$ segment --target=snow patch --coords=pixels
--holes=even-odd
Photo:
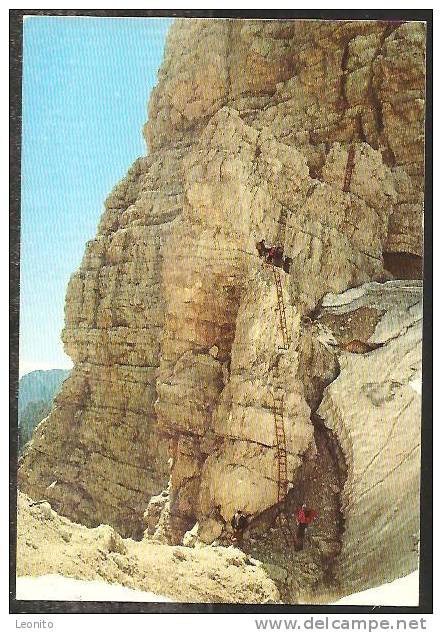
[[[373,295],[375,300],[381,298],[382,303],[395,293],[400,293],[409,292],[418,296],[422,293],[423,285],[421,280],[393,280],[382,283],[376,282],[368,282],[356,287],[337,294],[327,293],[322,300],[322,307],[334,307],[338,308],[356,302],[365,295]]]
[[[55,574],[36,577],[23,576],[16,579],[16,599],[21,600],[36,600],[109,601],[140,602],[173,602],[169,598],[149,592],[134,590],[118,584],[111,584],[101,581],[88,581],[65,577]]]
[[[355,288],[351,288],[346,291],[339,294],[327,293],[324,297],[322,303],[323,307],[328,307],[345,305],[351,303],[357,299],[361,297],[366,293],[367,289],[371,284],[362,284],[364,285]]]
[[[404,577],[378,587],[370,589],[354,594],[345,597],[331,604],[340,605],[358,605],[387,606],[419,606],[419,571],[417,570]]]

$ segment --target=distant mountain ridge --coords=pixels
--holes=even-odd
[[[52,401],[53,397],[59,390],[64,380],[70,375],[70,369],[52,369],[50,370],[36,370],[24,375],[19,381],[18,411],[19,417],[30,402],[42,401],[47,402]]]
[[[70,370],[60,369],[54,369],[52,370],[36,370],[24,375],[19,381],[18,409],[19,445],[19,453],[21,454],[25,445],[28,443],[32,436],[34,429],[44,418],[48,416],[52,407],[53,400],[59,391],[63,382],[70,375]]]

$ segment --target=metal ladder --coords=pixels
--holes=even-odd
[[[280,324],[283,340],[283,349],[288,351],[289,345],[289,341],[285,309],[283,298],[283,294],[280,274],[277,270],[275,266],[272,266],[277,292],[278,311],[279,311]]]
[[[287,457],[286,437],[285,433],[283,411],[283,396],[278,399],[273,392],[273,407],[275,431],[278,465],[278,504],[286,497],[288,490]]]
[[[276,395],[275,387],[272,393],[273,401],[274,426],[275,430],[276,445],[278,465],[278,504],[286,497],[288,490],[287,451],[285,430],[284,423],[284,395],[279,392],[280,395]],[[281,280],[281,277],[275,266],[272,266],[277,292],[277,298],[279,317],[283,341],[283,351],[289,350],[289,343],[288,332]],[[278,380],[277,370],[275,368],[274,373],[274,382]]]
[[[275,436],[276,442],[277,470],[277,504],[280,505],[287,495],[289,488],[287,460],[287,445],[284,421],[284,396],[280,389],[274,387],[272,393]],[[280,326],[283,340],[283,346],[278,349],[285,351],[289,350],[289,340],[282,286],[280,273],[274,265],[272,265],[273,274],[277,292],[277,304],[279,315]],[[278,512],[277,519],[285,540],[288,547],[292,547],[296,542],[296,535],[293,531],[288,516],[283,508],[278,507]],[[275,367],[273,377],[274,384],[278,382],[278,372]]]
[[[355,146],[350,144],[348,155],[345,173],[343,189],[344,192],[349,192],[352,174],[354,168],[355,162]]]
[[[287,462],[287,449],[283,409],[284,400],[283,396],[277,397],[273,391],[273,406],[278,469],[278,478],[277,499],[278,507],[287,495],[289,488]],[[292,529],[290,521],[286,513],[283,508],[279,508],[277,519],[287,545],[289,547],[296,545],[296,536]]]

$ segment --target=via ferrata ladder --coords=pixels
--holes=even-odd
[[[284,396],[278,388],[279,395],[276,395],[275,387],[272,393],[273,399],[273,407],[276,447],[277,466],[278,470],[277,477],[277,502],[279,507],[287,495],[289,489],[287,459],[287,446],[284,422]],[[280,273],[273,264],[272,267],[277,293],[277,300],[280,324],[283,341],[283,347],[278,348],[287,351],[289,348],[289,340],[282,286]],[[293,533],[289,518],[283,508],[278,507],[278,512],[277,519],[288,547],[291,547],[296,541],[296,535]],[[277,382],[277,371],[275,368],[274,380]]]
[[[284,499],[288,491],[287,456],[286,438],[284,425],[283,404],[283,395],[277,397],[274,390],[273,395],[273,408],[278,467],[278,504]],[[275,266],[272,266],[276,286],[278,309],[283,342],[282,350],[288,350],[289,346],[288,330],[287,326],[281,279],[280,275]]]
[[[278,491],[277,495],[278,505],[283,501],[287,494],[289,489],[287,462],[287,449],[283,411],[283,396],[277,398],[273,392],[273,407],[278,467]],[[292,530],[290,521],[284,509],[279,508],[278,519],[279,524],[284,536],[286,543],[290,548],[296,541],[296,537]]]
[[[287,457],[286,437],[285,433],[283,413],[283,396],[277,399],[273,393],[273,405],[276,443],[278,463],[278,504],[286,497],[288,490]]]
[[[283,349],[288,350],[289,346],[289,342],[287,325],[286,318],[285,308],[283,298],[283,294],[280,273],[277,271],[275,266],[272,266],[277,292],[277,298],[280,323],[282,333],[283,341]]]
[[[345,173],[343,189],[344,192],[349,192],[350,185],[352,174],[354,168],[355,162],[355,146],[351,145],[349,149]]]

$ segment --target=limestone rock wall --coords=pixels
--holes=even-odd
[[[19,486],[33,497],[47,497],[58,511],[91,526],[106,521],[126,535],[139,533],[148,499],[165,487],[169,473],[167,458],[171,456],[170,515],[178,538],[198,520],[203,524],[215,515],[220,526],[239,508],[256,515],[276,502],[275,448],[270,409],[274,390],[285,393],[290,478],[294,475],[308,449],[316,451],[310,413],[318,407],[323,387],[336,377],[336,355],[318,341],[309,319],[327,291],[337,293],[372,280],[382,281],[391,277],[384,268],[383,253],[422,254],[423,152],[425,80],[425,27],[419,23],[216,20],[179,19],[171,27],[157,84],[149,100],[149,119],[144,129],[149,155],[138,160],[110,195],[95,239],[88,244],[80,269],[72,276],[67,293],[64,344],[76,364],[50,416],[40,426],[19,470]],[[274,280],[256,256],[255,241],[281,242],[293,261],[290,276],[282,273],[291,345],[284,358],[277,354],[280,340]],[[343,192],[344,175],[351,144],[355,146],[355,164],[348,192]]]
[[[383,162],[392,168],[398,196],[390,220],[385,250],[410,252],[422,255],[422,221],[424,152],[425,56],[425,24],[416,22],[400,23],[369,21],[344,22],[225,20],[176,20],[171,28],[164,62],[159,75],[160,82],[150,98],[149,119],[145,132],[149,146],[156,149],[160,144],[193,143],[213,115],[225,105],[237,110],[243,119],[259,130],[269,128],[276,139],[303,150],[313,175],[320,174],[331,145],[336,142],[347,147],[350,142],[365,142],[382,154]]]
[[[224,107],[207,124],[196,147],[184,161],[184,211],[174,223],[164,249],[162,272],[166,305],[156,408],[159,427],[170,435],[187,434],[176,443],[171,483],[172,514],[183,519],[187,513],[189,524],[218,508],[227,523],[237,508],[254,514],[274,504],[277,490],[276,452],[272,409],[274,389],[281,389],[285,396],[290,476],[314,437],[307,394],[312,388],[312,374],[326,382],[333,363],[317,344],[316,362],[303,365],[302,350],[309,339],[309,330],[301,320],[330,288],[338,291],[370,279],[383,277],[382,250],[395,193],[391,170],[382,163],[381,154],[362,143],[356,157],[354,184],[360,183],[358,194],[343,193],[335,175],[345,170],[346,152],[335,145],[328,154],[323,181],[310,177],[306,158],[297,149],[278,142],[268,130],[259,132],[242,121],[237,111]],[[290,275],[282,274],[291,347],[283,360],[278,358],[278,347],[282,344],[273,275],[256,256],[255,244],[263,234],[272,242],[281,241],[293,261]],[[364,184],[368,171],[371,177],[370,188]]]
[[[96,238],[87,244],[81,267],[71,278],[67,292],[63,338],[66,351],[76,363],[50,415],[35,432],[32,446],[19,471],[20,486],[38,497],[46,497],[64,514],[89,525],[105,522],[115,526],[125,535],[140,535],[142,531],[141,517],[149,498],[167,484],[167,443],[159,437],[153,424],[160,335],[163,324],[164,300],[160,291],[161,244],[172,220],[180,210],[182,194],[178,182],[161,178],[165,189],[159,190],[158,170],[167,163],[171,174],[182,164],[177,150],[138,160],[108,198]]]

